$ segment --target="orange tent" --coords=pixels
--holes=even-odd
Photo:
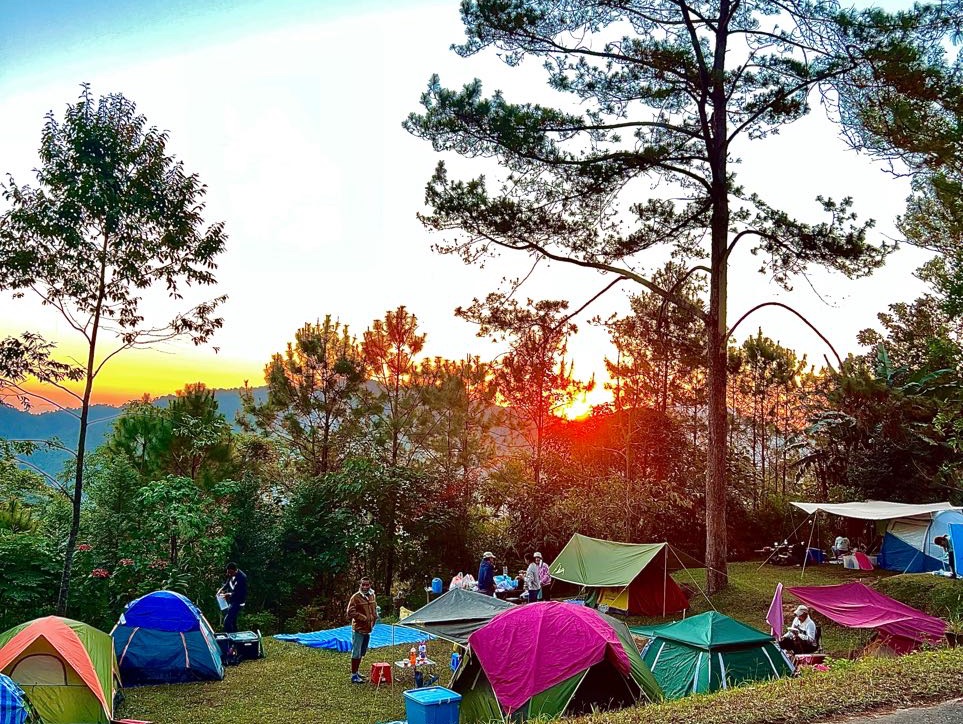
[[[0,635],[0,672],[17,682],[25,692],[31,704],[46,724],[108,724],[112,718],[114,696],[120,687],[118,669],[110,636],[86,624],[68,619],[50,616],[17,626]]]

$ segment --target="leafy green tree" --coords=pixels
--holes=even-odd
[[[275,354],[264,370],[269,396],[263,404],[258,404],[251,389],[246,387],[242,392],[245,416],[241,421],[246,428],[281,442],[296,452],[301,464],[297,466],[305,475],[316,476],[337,469],[351,450],[353,412],[360,389],[365,381],[365,365],[359,345],[346,326],[326,315],[323,322],[304,325],[295,335],[295,341],[288,346],[284,354]]]
[[[916,371],[893,365],[884,347],[880,344],[872,368],[864,360],[850,358],[841,371],[830,377],[825,395],[826,407],[814,416],[805,432],[804,454],[800,464],[814,473],[824,497],[848,499],[852,496],[914,503],[961,495],[959,451],[940,424],[940,411],[960,408],[960,386],[947,379],[946,371]]]
[[[424,113],[409,115],[404,127],[431,142],[436,151],[497,160],[503,170],[499,186],[479,177],[466,181],[453,180],[442,162],[427,186],[425,225],[437,231],[458,233],[437,245],[442,252],[457,254],[470,264],[504,251],[589,269],[633,282],[693,315],[705,327],[708,400],[708,468],[706,488],[706,563],[710,592],[726,585],[727,346],[731,331],[727,321],[728,271],[743,243],[753,240],[764,271],[781,284],[817,265],[855,277],[880,266],[889,247],[869,243],[869,224],[856,224],[849,198],[839,202],[817,197],[827,217],[817,224],[799,220],[739,185],[734,174],[740,147],[771,135],[809,113],[811,91],[870,86],[863,96],[840,94],[839,110],[852,129],[864,121],[855,104],[894,85],[913,60],[933,54],[933,36],[943,37],[947,27],[931,30],[938,8],[917,8],[894,19],[883,13],[841,11],[836,4],[794,0],[777,4],[760,0],[641,0],[545,4],[536,0],[466,0],[461,7],[467,39],[454,50],[466,57],[493,47],[510,67],[530,58],[543,62],[551,89],[576,101],[560,107],[510,102],[501,91],[485,98],[479,79],[452,91],[433,76],[422,98]],[[658,284],[646,271],[645,252],[666,244],[690,274],[703,273],[708,279],[707,309]],[[882,81],[873,72],[884,63],[893,71]],[[645,198],[644,187],[665,189]]]
[[[180,303],[187,287],[214,285],[217,256],[224,250],[225,237],[221,223],[205,227],[203,218],[205,186],[166,150],[168,134],[150,126],[131,101],[118,93],[95,98],[86,84],[78,101],[67,107],[62,121],[49,112],[43,129],[36,186],[18,185],[12,178],[3,188],[9,208],[0,219],[0,290],[17,294],[36,293],[44,305],[56,311],[83,342],[87,354],[78,377],[83,391],[74,393],[52,374],[42,380],[74,398],[80,408],[75,473],[71,492],[73,510],[56,610],[63,615],[67,608],[74,551],[80,529],[85,449],[90,405],[95,382],[107,362],[125,350],[183,337],[201,345],[223,324],[216,311],[224,297],[187,306],[166,319],[147,321],[142,303],[146,289],[161,287],[172,302]]]
[[[866,360],[871,364],[875,363],[879,346],[884,345],[892,365],[919,371],[932,372],[943,369],[960,371],[963,360],[960,320],[952,318],[938,298],[932,295],[925,295],[910,303],[901,302],[890,304],[887,312],[881,312],[877,315],[884,332],[869,328],[862,330],[857,337],[860,344],[870,347]]]
[[[176,393],[167,410],[171,425],[171,435],[166,468],[172,475],[187,477],[205,488],[234,476],[233,429],[219,409],[213,390],[208,389],[203,383],[190,383]]]

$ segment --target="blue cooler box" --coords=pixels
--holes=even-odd
[[[433,686],[411,690],[404,692],[408,724],[458,724],[461,695],[449,689],[439,686]]]

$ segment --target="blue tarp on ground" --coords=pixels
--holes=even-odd
[[[338,628],[310,633],[284,634],[275,635],[274,638],[281,641],[295,642],[308,647],[326,649],[342,652],[350,652],[352,647],[352,636],[351,625]],[[414,643],[434,638],[418,631],[400,626],[394,626],[386,624],[376,624],[370,638],[369,649],[384,647],[401,644]]]

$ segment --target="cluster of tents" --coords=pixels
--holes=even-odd
[[[110,724],[122,686],[223,679],[224,673],[220,651],[213,630],[199,609],[186,597],[170,591],[158,591],[139,598],[128,605],[110,635],[87,624],[59,617],[49,616],[19,625],[0,635],[0,723],[23,724],[34,714],[45,724]]]
[[[689,607],[685,594],[670,576],[669,549],[665,544],[625,544],[574,535],[550,567],[553,578],[582,586],[587,594],[585,600],[545,602],[517,606],[492,597],[454,588],[401,620],[401,625],[456,644],[465,651],[449,685],[462,696],[460,722],[466,724],[570,715],[682,697],[792,675],[796,665],[779,646],[774,635],[782,632],[782,620],[765,633],[714,610],[663,625],[630,628],[602,611],[649,615],[675,614]],[[877,630],[877,641],[899,654],[942,639],[946,623],[855,582],[831,586],[792,587],[788,591],[823,616],[843,626]],[[632,635],[648,639],[640,653]],[[773,606],[782,610],[781,585]]]

